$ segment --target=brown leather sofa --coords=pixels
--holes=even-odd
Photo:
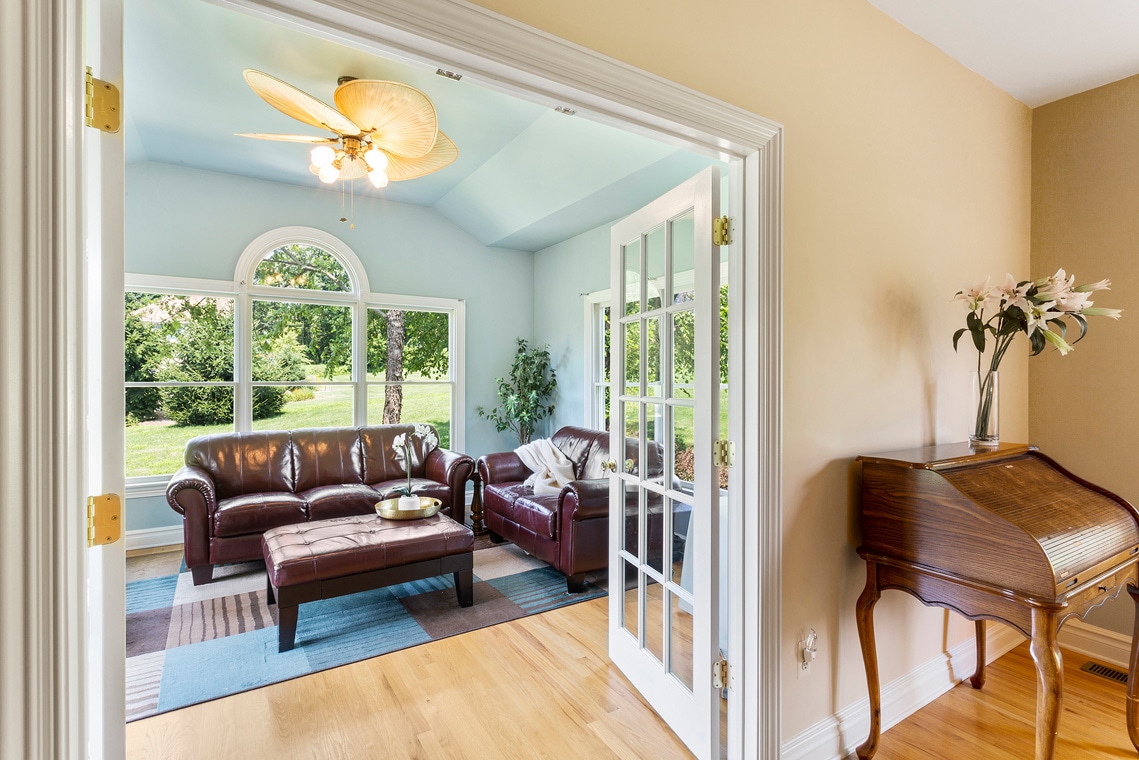
[[[213,565],[261,559],[261,535],[273,527],[374,512],[375,502],[391,497],[408,482],[403,448],[392,448],[393,437],[413,430],[413,425],[383,425],[357,428],[331,428],[220,434],[191,439],[186,445],[184,465],[172,478],[167,488],[167,503],[183,516],[185,561],[197,586],[212,580]],[[442,512],[461,524],[465,522],[465,484],[473,472],[474,462],[469,456],[427,445],[415,438],[411,454],[412,490],[420,496],[439,498]]]
[[[478,458],[477,467],[483,487],[483,516],[493,542],[508,540],[567,575],[567,589],[572,593],[584,592],[585,574],[608,566],[609,481],[601,465],[609,459],[609,433],[568,425],[554,433],[550,440],[572,463],[576,479],[555,494],[537,494],[523,483],[532,474],[513,451],[486,455]],[[637,516],[637,496],[629,494],[626,505],[627,540],[636,546]],[[660,447],[653,442],[650,447],[650,474],[659,476],[663,469]],[[651,536],[653,525],[659,525],[661,505],[659,497],[649,500],[647,507]],[[636,460],[636,440],[629,439],[624,460]],[[661,541],[655,539],[647,550],[659,553]]]

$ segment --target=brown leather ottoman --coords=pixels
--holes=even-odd
[[[430,518],[404,521],[382,519],[377,515],[352,516],[279,527],[266,531],[262,538],[262,550],[268,577],[268,602],[279,606],[279,652],[291,650],[294,644],[299,604],[358,592],[400,583],[453,573],[459,604],[466,608],[473,604],[473,532],[440,513]]]

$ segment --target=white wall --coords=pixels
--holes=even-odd
[[[353,230],[338,220],[342,213],[339,191],[306,188],[145,161],[126,167],[126,268],[128,272],[232,280],[238,258],[250,241],[269,229],[293,225],[311,226],[334,234],[351,247],[363,262],[373,291],[464,299],[467,319],[466,418],[467,453],[473,456],[514,447],[509,433],[501,434],[474,412],[475,405],[493,406],[498,402],[493,378],[508,373],[517,337],[530,339],[534,310],[533,253],[483,246],[436,212],[424,207],[356,198]],[[126,522],[127,530],[179,524],[178,515],[159,498],[128,500]]]

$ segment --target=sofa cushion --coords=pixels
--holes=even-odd
[[[363,465],[363,482],[367,484],[375,484],[408,476],[402,446],[398,452],[391,443],[397,435],[414,432],[414,425],[407,425],[385,425],[360,428],[359,433]],[[411,452],[411,472],[414,477],[424,477],[426,456],[437,446],[429,446],[421,438],[413,436],[413,444]]]
[[[288,431],[267,431],[262,432],[228,433],[193,438],[186,445],[184,463],[189,466],[199,467],[209,473],[214,481],[217,496],[219,500],[243,494],[296,491],[291,437]]]
[[[364,483],[362,454],[358,431],[353,428],[296,429],[292,434],[294,450],[295,492],[302,492],[321,486]]]
[[[495,512],[509,519],[513,519],[514,503],[523,496],[533,495],[533,489],[520,482],[490,483],[484,486],[483,503],[484,510]]]
[[[439,499],[443,507],[451,507],[451,488],[446,484],[421,478],[412,478],[411,483],[413,494],[422,497]],[[377,483],[372,486],[379,495],[380,499],[395,498],[400,495],[399,491],[407,486],[408,482],[405,476],[396,480],[391,480]]]
[[[284,492],[246,494],[219,501],[218,507],[213,516],[213,534],[218,537],[237,536],[252,533],[259,533],[274,527],[304,522],[308,521],[307,505],[304,499],[297,495]]]
[[[375,505],[381,498],[380,494],[374,489],[366,485],[355,483],[324,485],[315,487],[299,494],[308,504],[309,520],[321,520],[347,516],[371,514],[375,512]]]
[[[556,538],[557,513],[560,494],[546,494],[522,496],[515,501],[513,520],[521,526],[537,535],[545,538],[552,539]]]

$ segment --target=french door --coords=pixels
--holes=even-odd
[[[609,617],[609,657],[700,760],[719,758],[719,693],[713,684],[713,669],[719,658],[719,564],[713,549],[719,545],[719,484],[713,463],[713,445],[719,425],[720,258],[713,242],[713,216],[719,208],[719,170],[712,166],[615,225],[611,233],[611,378],[610,449],[614,474],[610,481]]]

